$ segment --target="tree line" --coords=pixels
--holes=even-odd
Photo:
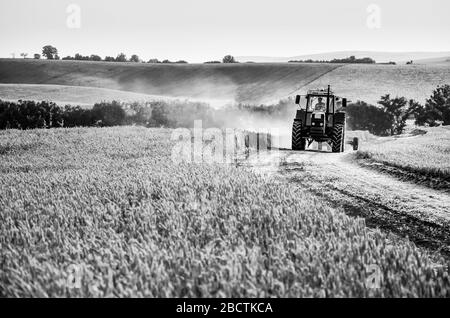
[[[40,102],[20,100],[16,102],[0,101],[0,129],[22,129],[91,126],[95,127],[125,125],[140,125],[148,127],[190,127],[196,119],[202,119],[206,126],[215,127],[224,127],[226,118],[238,118],[251,114],[269,119],[280,119],[284,120],[293,113],[295,107],[292,99],[285,99],[273,105],[254,105],[240,104],[221,109],[214,109],[205,103],[184,101],[159,101],[125,104],[117,101],[96,103],[91,109],[75,106],[59,106],[52,102],[44,101]],[[450,84],[437,87],[423,105],[413,100],[402,97],[393,98],[389,95],[383,95],[377,105],[371,105],[361,100],[347,106],[347,122],[350,129],[357,130],[367,130],[373,134],[383,136],[401,134],[406,126],[406,121],[410,118],[414,118],[417,125],[424,126],[450,125]]]
[[[102,60],[102,57],[98,55],[94,54],[84,56],[83,54],[77,53],[73,56],[66,56],[61,58],[58,52],[57,48],[51,45],[47,45],[42,48],[42,55],[38,53],[34,54],[34,59],[41,59],[42,56],[49,60],[66,60],[89,61],[121,62],[147,63],[158,64],[160,63],[165,64],[185,64],[189,62],[183,60],[171,61],[167,59],[161,60],[161,61],[156,58],[151,58],[146,62],[143,60],[136,54],[130,55],[132,56],[128,58],[125,53],[119,53],[116,57],[110,56],[106,56]],[[205,64],[226,63],[238,63],[233,56],[229,55],[225,55],[221,61],[216,60],[204,62]],[[29,55],[26,53],[20,53],[25,58]]]
[[[46,101],[39,102],[18,100],[20,101],[16,102],[0,101],[0,129],[22,129],[51,128],[66,127],[115,125],[120,124],[119,118],[124,117],[124,111],[120,104],[116,102],[108,104],[104,103],[95,104],[93,108],[89,109],[83,108],[79,106],[69,106],[61,107],[52,102]]]
[[[367,130],[373,134],[383,136],[401,134],[406,126],[406,121],[410,118],[414,118],[416,125],[423,126],[427,126],[450,125],[450,84],[437,87],[423,105],[412,99],[409,100],[404,97],[397,97],[393,98],[388,94],[381,97],[377,105],[371,105],[365,102],[361,101],[348,105],[346,112],[348,116],[348,124],[351,129],[356,130]]]
[[[291,60],[287,62],[290,63],[330,63],[349,64],[374,64],[377,62],[371,58],[367,57],[361,58],[357,58],[354,56],[349,56],[351,57],[341,59],[325,60],[314,60],[310,59],[304,60]],[[393,62],[388,63],[392,65]]]
[[[150,102],[125,104],[117,101],[97,103],[91,108],[67,105],[63,107],[48,101],[37,102],[20,100],[16,102],[0,101],[0,129],[24,129],[78,127],[104,127],[126,125],[139,125],[147,127],[191,127],[194,120],[201,119],[206,126],[215,127],[220,125],[219,121],[222,116],[218,116],[208,104],[199,102],[177,101],[154,101]]]

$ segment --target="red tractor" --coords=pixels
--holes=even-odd
[[[294,120],[292,134],[292,150],[304,150],[315,141],[319,143],[327,142],[331,147],[333,153],[344,152],[346,125],[346,115],[345,110],[347,106],[347,99],[336,96],[329,87],[325,90],[310,90],[305,97],[305,101],[301,104],[301,96],[297,94],[295,103],[300,107],[297,111],[296,116]],[[356,151],[358,147],[358,139],[354,138],[352,142],[353,148]]]

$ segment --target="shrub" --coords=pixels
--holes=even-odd
[[[91,110],[87,109],[84,109],[79,106],[65,106],[63,114],[63,127],[75,127],[92,126],[94,123],[94,121]]]
[[[93,120],[95,124],[102,126],[113,126],[120,125],[124,124],[126,115],[125,111],[118,101],[113,101],[110,103],[103,102],[101,103],[95,104],[91,111]]]
[[[127,106],[128,113],[127,114],[127,118],[126,120],[127,124],[134,124],[146,126],[150,126],[152,122],[152,109],[149,103],[142,104],[142,103],[135,102]]]
[[[156,104],[152,105],[151,110],[151,117],[154,125],[158,126],[173,127],[174,123],[170,120],[169,110],[166,103],[162,102],[157,102]]]
[[[437,88],[426,102],[425,107],[420,108],[416,117],[416,124],[421,125],[437,126],[441,123],[444,125],[450,125],[450,85],[445,85],[439,86]]]
[[[0,129],[5,129],[9,128],[22,129],[43,128],[58,127],[62,127],[62,112],[60,107],[51,102],[43,101],[44,102],[25,101],[20,100],[16,103],[0,101]]]
[[[346,110],[347,116],[347,122],[350,129],[355,130],[367,130],[371,133],[377,135],[388,135],[391,129],[392,123],[391,116],[387,113],[381,108],[373,105],[368,104],[362,101],[357,101],[356,103],[348,105]]]

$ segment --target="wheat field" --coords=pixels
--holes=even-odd
[[[22,131],[8,130],[0,132],[0,243],[1,247],[0,296],[22,296],[175,297],[289,297],[433,296],[450,297],[450,281],[447,271],[435,271],[435,263],[410,243],[391,239],[377,230],[369,231],[362,220],[346,216],[343,211],[329,207],[318,198],[292,185],[264,177],[242,167],[218,164],[173,163],[170,159],[173,144],[170,140],[171,130],[130,127],[113,127]],[[378,288],[367,286],[369,268],[378,267],[381,275]],[[75,273],[78,284],[72,285]]]
[[[450,164],[449,160],[450,148],[450,128],[447,126],[432,128],[421,128],[416,135],[402,135],[396,138],[389,137],[387,138],[379,138],[378,142],[369,142],[363,143],[360,151],[358,152],[357,157],[371,160],[385,165],[402,169],[413,173],[438,177],[449,180],[450,176]]]

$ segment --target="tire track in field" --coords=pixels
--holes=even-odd
[[[311,80],[302,85],[291,92],[285,96],[281,97],[284,98],[288,97],[296,92],[318,80],[328,74],[340,68],[346,66],[344,65],[338,65],[333,68],[315,77]]]
[[[439,254],[450,260],[450,195],[445,192],[432,189],[412,183],[399,180],[394,177],[361,166],[354,162],[350,153],[342,153],[338,154],[318,151],[301,151],[281,150],[277,152],[268,152],[255,155],[247,161],[247,165],[258,172],[265,173],[290,183],[314,194],[336,208],[340,208],[347,214],[354,217],[361,217],[365,219],[367,226],[389,232],[402,237],[407,237],[418,246]]]

